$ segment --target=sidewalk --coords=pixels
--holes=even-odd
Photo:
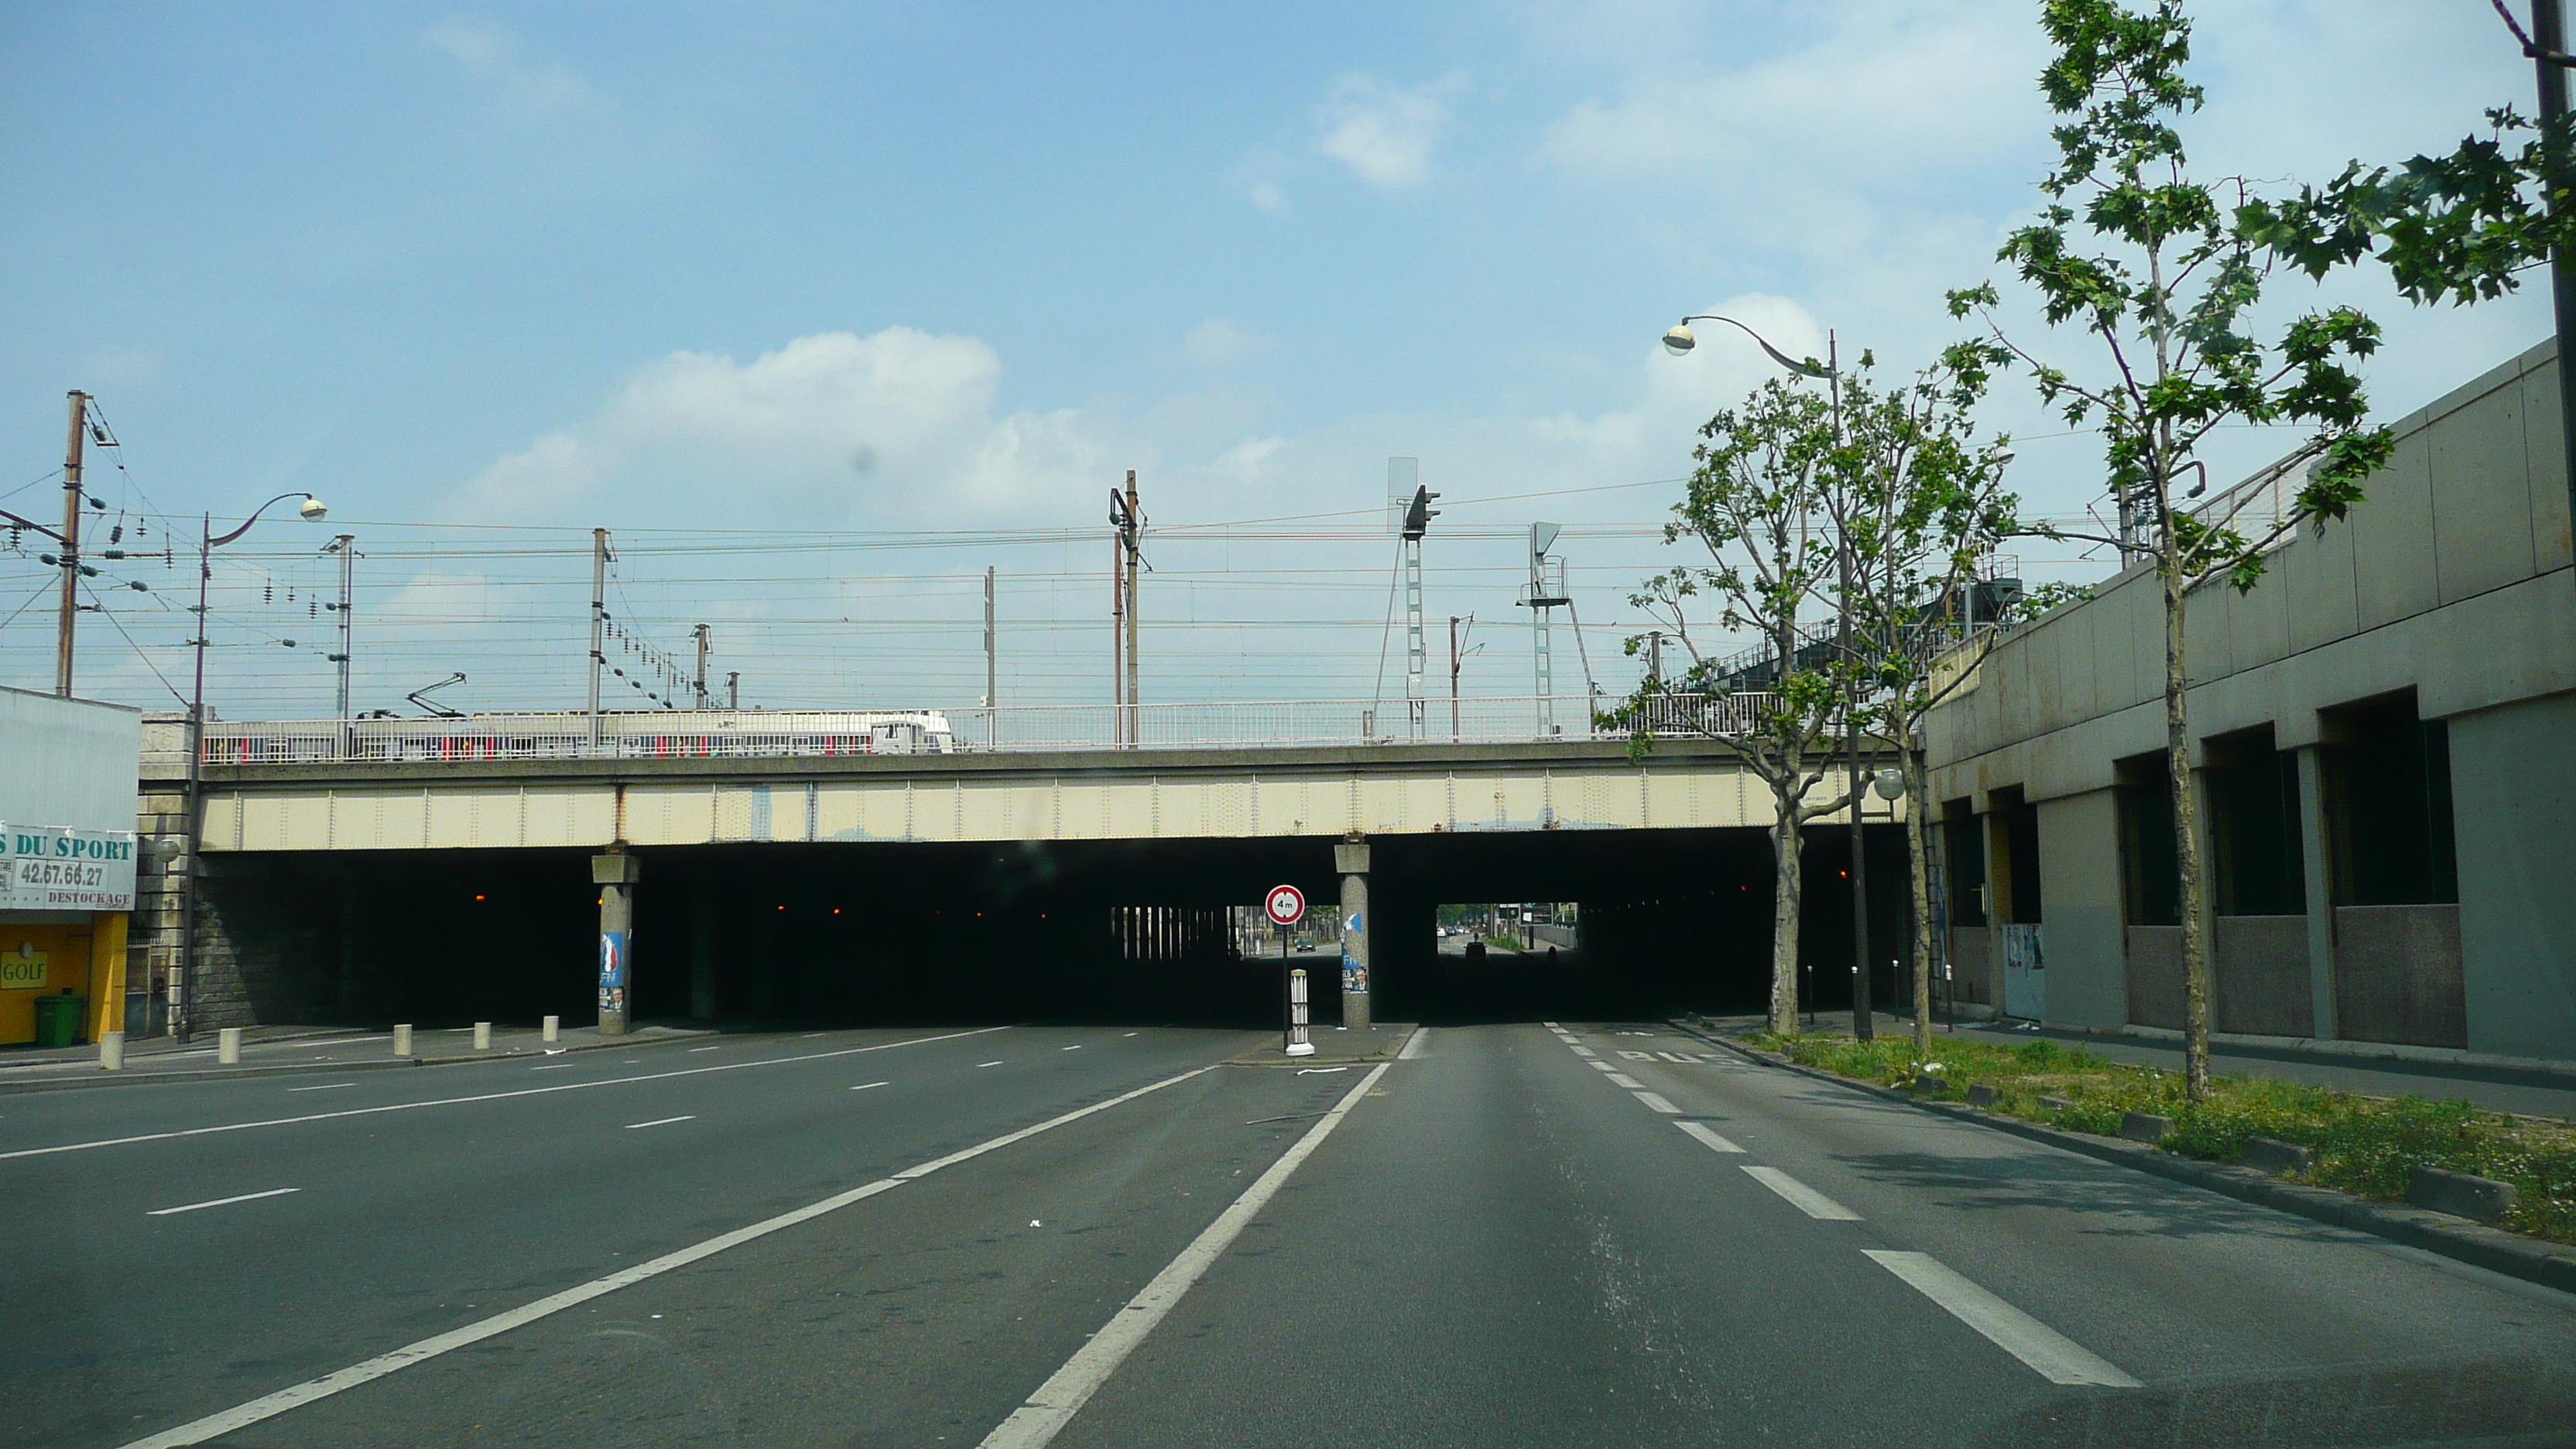
[[[2576,1077],[2507,1067],[2380,1058],[2279,1047],[2213,1043],[2212,1071],[2327,1086],[2375,1097],[2415,1095],[2436,1100],[2466,1099],[2487,1110],[2576,1121]],[[2181,1071],[2184,1057],[2179,1042],[1999,1023],[1962,1021],[1954,1029],[1959,1037],[2004,1045],[2045,1037],[2115,1062]],[[1762,1028],[1759,1017],[1708,1018],[1710,1027],[1732,1037]],[[1851,1012],[1819,1013],[1815,1031],[1849,1035]],[[1911,1018],[1880,1014],[1874,1018],[1879,1035],[1911,1036]],[[1935,1043],[1954,1028],[1936,1024]]]
[[[546,1044],[537,1025],[494,1025],[490,1050],[475,1051],[472,1027],[414,1029],[412,1058],[394,1057],[391,1032],[359,1028],[245,1027],[239,1066],[219,1065],[215,1033],[203,1032],[184,1048],[167,1036],[128,1042],[125,1069],[113,1073],[100,1070],[96,1045],[49,1049],[0,1049],[0,1094],[149,1081],[170,1082],[303,1073],[385,1069],[695,1040],[715,1035],[711,1029],[644,1025],[619,1038],[602,1038],[594,1026],[564,1027],[556,1044]]]

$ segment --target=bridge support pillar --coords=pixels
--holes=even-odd
[[[633,890],[640,877],[640,859],[621,850],[592,858],[592,878],[599,891],[600,931],[598,1000],[598,1029],[603,1036],[623,1036],[630,1028],[632,980],[631,963],[631,936]]]
[[[1336,870],[1340,875],[1341,938],[1342,956],[1341,991],[1342,1022],[1346,1027],[1365,1028],[1371,1024],[1368,880],[1370,845],[1364,840],[1348,840],[1334,845]]]

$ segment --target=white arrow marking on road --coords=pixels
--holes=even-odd
[[[191,1204],[150,1211],[146,1215],[167,1216],[298,1192],[300,1188],[289,1187],[245,1194]]]
[[[2055,1384],[2139,1388],[2141,1382],[1927,1255],[1919,1252],[1864,1250],[1866,1254],[1964,1323]]]
[[[1618,1053],[1620,1057],[1627,1060],[1644,1061],[1653,1060],[1654,1056],[1651,1052],[1624,1049],[1620,1049]]]
[[[1746,1165],[1742,1170],[1814,1219],[1833,1221],[1861,1221],[1861,1216],[1779,1170],[1764,1166]]]

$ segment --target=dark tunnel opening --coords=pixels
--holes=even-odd
[[[636,1020],[810,1026],[1057,1020],[1276,1027],[1285,975],[1278,937],[1242,927],[1271,885],[1293,883],[1326,912],[1340,899],[1329,838],[1101,842],[750,844],[642,850],[630,958]],[[1376,837],[1370,878],[1373,1015],[1380,1021],[1462,1022],[1548,1018],[1621,1019],[1760,1011],[1767,1000],[1772,907],[1769,841],[1759,830],[1461,833]],[[210,857],[198,949],[210,980],[230,976],[256,1021],[447,1024],[594,1018],[598,898],[587,850],[286,853]],[[1802,1001],[1816,1011],[1848,1009],[1851,983],[1847,835],[1819,829],[1806,848]],[[1475,962],[1441,950],[1434,923],[1444,901],[1572,901],[1580,929],[1557,957]],[[1893,828],[1872,828],[1870,875],[1876,999],[1897,1006],[1905,954],[1903,838]],[[1314,951],[1285,957],[1312,975],[1320,1026],[1340,1021],[1338,949],[1327,917]]]

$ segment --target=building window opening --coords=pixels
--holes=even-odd
[[[2178,926],[2180,922],[2180,880],[2167,758],[2160,752],[2115,762],[2115,784],[2124,902],[2128,924],[2138,926]]]
[[[1967,798],[1945,802],[1940,829],[1947,877],[1950,924],[1959,927],[1976,928],[1988,925],[1986,906],[1987,868],[1982,839],[1983,824]]]
[[[2459,898],[2446,721],[2420,721],[2413,696],[2320,712],[2334,905],[2456,904]]]
[[[2298,774],[2294,754],[2275,748],[2273,730],[2268,726],[2209,740],[2206,749],[2215,914],[2226,916],[2301,915],[2306,911]]]

